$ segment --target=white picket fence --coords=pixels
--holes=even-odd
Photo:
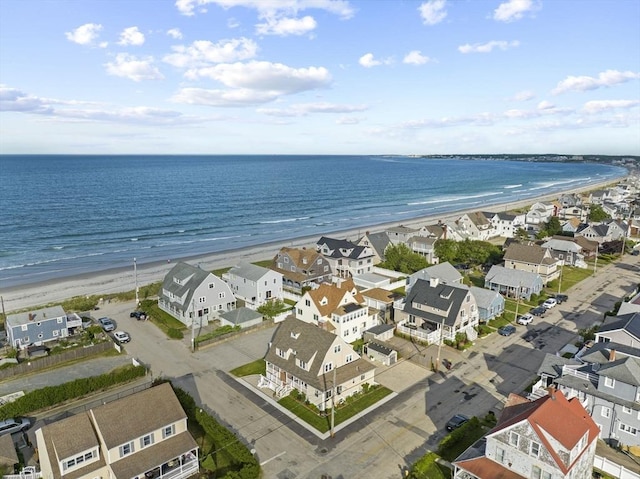
[[[634,472],[625,468],[625,467],[605,458],[596,455],[594,458],[594,467],[602,471],[619,479],[640,479],[640,474]]]

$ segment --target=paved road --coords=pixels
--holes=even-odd
[[[627,256],[623,262],[600,268],[596,277],[588,279],[568,292],[571,299],[528,327],[518,325],[518,334],[507,337],[493,335],[477,341],[473,348],[463,353],[444,347],[441,356],[455,364],[451,371],[432,373],[426,365],[426,359],[437,354],[433,346],[420,349],[415,357],[394,367],[379,369],[379,380],[398,391],[398,396],[377,410],[336,433],[335,437],[324,440],[318,438],[276,411],[270,403],[229,377],[226,372],[235,367],[264,356],[274,328],[262,330],[195,353],[189,351],[189,337],[182,341],[170,340],[151,323],[128,318],[134,304],[114,303],[104,306],[100,313],[115,318],[119,329],[129,332],[133,340],[126,347],[126,353],[151,366],[154,375],[170,378],[218,416],[222,422],[232,427],[245,442],[255,449],[265,477],[281,479],[318,479],[324,475],[334,479],[355,477],[400,478],[403,470],[428,451],[434,449],[443,436],[445,422],[457,412],[480,416],[491,410],[498,415],[509,392],[522,392],[532,379],[545,353],[554,353],[577,339],[577,330],[602,320],[604,311],[611,309],[614,303],[629,292],[640,280],[639,258]],[[528,343],[524,338],[526,331],[535,331],[538,337]]]

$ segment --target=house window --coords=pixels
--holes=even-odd
[[[334,353],[339,353],[341,350],[341,345],[335,345],[334,348]]]
[[[499,447],[496,450],[496,460],[501,463],[504,463],[505,457],[505,450]]]
[[[163,428],[163,433],[162,431],[163,439],[172,436],[175,434],[175,425],[171,425]]]
[[[326,264],[324,267],[324,272],[328,272],[329,270],[329,268]]]
[[[209,314],[209,308],[204,308],[203,310],[203,314]]]
[[[509,437],[509,444],[513,446],[518,447],[519,443],[519,434],[518,434],[514,432],[510,432]]]
[[[632,409],[628,407],[624,406],[622,406],[622,411],[627,414],[631,414],[632,413]]]
[[[613,388],[615,384],[615,379],[614,379],[610,377],[605,377],[605,381],[604,383],[606,387]]]
[[[336,392],[339,396],[342,392],[343,388],[340,384],[336,389]]]
[[[120,456],[121,458],[130,454],[133,453],[133,442],[131,442],[123,445],[119,447]]]
[[[21,330],[23,331],[27,331],[28,330],[28,326],[29,325],[25,324],[21,326]]]
[[[623,423],[620,423],[619,425],[619,429],[627,433],[635,436],[637,434],[637,430],[636,428]]]
[[[57,324],[62,324],[63,322],[63,318],[57,318]]]
[[[289,262],[289,258],[285,256],[284,259],[283,257],[285,263],[288,263]]]
[[[539,456],[540,450],[540,444],[534,441],[532,441],[530,447],[530,455],[531,455],[537,458]]]
[[[315,314],[314,313],[313,318],[316,322],[317,320],[318,322],[319,318],[317,314]]]
[[[141,437],[140,442],[141,448],[144,448],[150,446],[154,444],[154,436],[152,432],[151,434]]]
[[[542,472],[540,468],[540,467],[534,465],[532,468],[532,476],[531,474],[532,479],[541,479],[541,476]]]
[[[215,283],[209,283],[208,286],[209,289],[213,289],[215,287]]]
[[[59,331],[57,330],[56,330],[52,331],[53,338],[54,337],[58,337],[59,335]]]
[[[302,315],[303,313],[303,312],[301,308],[298,308],[297,311],[298,315]]]
[[[609,418],[611,413],[611,409],[607,407],[603,406],[601,410],[601,416],[606,417],[604,418]]]
[[[352,361],[353,359],[351,354],[350,354],[345,357],[345,363],[348,363]]]
[[[327,391],[326,391],[325,395],[326,399],[327,399],[331,398],[332,394],[332,392],[333,391],[329,390]]]
[[[306,362],[305,362],[301,360],[299,362],[299,367],[305,370],[307,369],[307,367]]]
[[[322,263],[322,259],[321,258],[317,260],[317,264],[320,265]]]
[[[284,358],[286,358],[286,354],[285,351],[279,348],[277,348],[276,351],[278,356]]]
[[[308,308],[310,305],[310,300],[306,299],[308,300],[305,300],[305,304]]]
[[[333,369],[333,365],[332,362],[329,362],[324,365],[324,371],[325,373],[331,371]]]
[[[219,298],[221,299],[225,298],[225,292],[220,292],[219,294]]]

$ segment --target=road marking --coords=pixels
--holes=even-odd
[[[260,466],[263,466],[273,460],[278,458],[286,453],[286,451],[284,451],[280,453],[260,463]]]

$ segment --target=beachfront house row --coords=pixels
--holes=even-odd
[[[409,227],[402,225],[390,227],[385,231],[392,245],[407,244],[408,240],[412,237],[420,234],[420,228],[415,228]]]
[[[518,229],[526,227],[526,215],[521,213],[501,212],[494,213],[488,212],[482,213],[489,219],[496,236],[507,238],[514,238]]]
[[[185,479],[199,472],[198,446],[187,429],[187,417],[169,383],[164,383],[140,392],[48,424],[35,431],[41,473],[43,478],[71,478],[76,479],[113,478],[128,478]]]
[[[539,245],[531,244],[512,243],[507,248],[504,254],[504,267],[508,269],[512,269],[534,273],[538,274],[542,280],[545,286],[551,281],[558,278],[560,274],[560,268],[561,262],[553,257],[548,249],[543,248]]]
[[[498,236],[498,235],[491,221],[486,217],[484,213],[477,211],[479,212],[466,213],[459,217],[455,222],[464,232],[467,238],[473,240],[481,240],[483,241]]]
[[[260,378],[259,387],[272,389],[278,398],[288,395],[291,391],[296,390],[312,404],[322,411],[329,409],[345,400],[349,397],[362,391],[365,385],[375,385],[375,366],[359,356],[351,346],[340,337],[297,319],[290,317],[279,324],[274,334],[265,358],[266,366],[266,375]]]
[[[439,264],[427,267],[409,275],[406,279],[405,291],[409,292],[414,284],[420,279],[428,281],[436,277],[442,284],[462,284],[463,278],[459,271],[452,266],[449,262],[445,262]]]
[[[435,276],[428,281],[421,279],[415,282],[404,300],[395,302],[395,319],[398,331],[411,336],[419,338],[431,344],[441,344],[444,340],[455,341],[457,334],[464,334],[470,340],[475,340],[477,336],[476,328],[479,322],[479,315],[476,301],[468,287],[460,284],[444,284]]]
[[[612,446],[625,446],[635,455],[640,455],[640,349],[613,342],[599,342],[590,347],[586,347],[577,354],[577,359],[565,358],[547,353],[538,371],[539,381],[533,385],[531,397],[541,396],[547,393],[550,386],[562,391],[568,397],[576,397],[598,425],[600,438]]]
[[[470,288],[471,293],[476,301],[480,323],[485,323],[499,316],[504,312],[505,306],[505,298],[497,292],[489,289],[472,286]]]
[[[532,401],[512,393],[508,398],[497,424],[491,431],[461,454],[453,463],[454,469],[453,479],[533,479],[584,479],[592,476],[598,433],[598,427],[576,398],[568,399],[559,391],[551,391],[549,395]]]
[[[49,342],[66,338],[82,327],[82,319],[75,313],[67,314],[61,306],[56,306],[7,315],[5,322],[5,327],[8,344],[15,349],[24,349],[31,345],[39,346]]]
[[[387,233],[383,231],[383,232],[372,233],[368,231],[357,241],[357,245],[371,248],[373,253],[372,264],[376,265],[386,260],[385,254],[386,249],[391,242]]]
[[[485,277],[485,288],[495,291],[506,297],[511,298],[529,299],[533,295],[540,294],[544,286],[542,279],[539,274],[520,270],[506,268],[498,265],[493,265]]]
[[[159,294],[158,307],[189,327],[196,326],[207,326],[210,320],[218,319],[219,313],[232,310],[236,307],[236,300],[229,286],[219,277],[198,267],[186,263],[180,262],[173,267],[164,278]]]
[[[331,238],[323,236],[318,241],[316,245],[316,249],[329,263],[333,275],[342,278],[349,278],[366,274],[372,272],[374,255],[373,248],[366,246],[361,246],[350,241]]]
[[[345,341],[350,343],[362,338],[363,332],[379,323],[378,314],[370,312],[365,300],[356,287],[352,279],[347,280],[341,280],[336,283],[323,283],[318,288],[307,291],[297,303],[295,307],[295,317],[303,322],[313,324],[340,337]]]
[[[301,292],[303,288],[314,287],[326,281],[331,281],[332,273],[329,262],[319,253],[313,249],[301,248],[283,247],[275,256],[270,267],[273,270],[282,274],[283,280],[283,288],[297,293]]]
[[[554,204],[545,202],[534,202],[531,206],[525,216],[525,221],[527,225],[540,225],[548,222],[550,218],[556,214],[557,208]]]
[[[279,300],[283,300],[283,278],[282,274],[276,271],[246,262],[242,262],[221,276],[227,283],[236,298],[244,301],[246,307],[254,310],[270,301]]]

